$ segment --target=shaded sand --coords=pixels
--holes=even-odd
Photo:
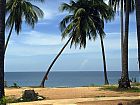
[[[76,104],[79,105],[116,105],[120,104],[127,105],[140,105],[140,104],[136,104],[132,102],[134,101],[130,100],[110,100],[112,101],[109,100],[107,101],[94,101],[80,102]]]
[[[96,101],[97,104],[95,105],[115,105],[113,104],[108,104],[106,100],[123,100],[140,99],[140,93],[138,93],[118,92],[102,90],[101,91],[100,87],[85,87],[67,88],[35,88],[23,87],[18,89],[12,88],[7,88],[5,92],[6,94],[6,96],[11,96],[17,98],[21,97],[22,94],[24,90],[30,89],[34,89],[35,91],[36,92],[45,97],[46,97],[46,100],[27,103],[19,104],[9,104],[12,105],[94,105],[95,101]],[[110,101],[110,103],[115,103],[112,101]],[[100,101],[103,100],[105,101]],[[103,103],[105,104],[102,104]]]
[[[114,105],[114,103],[115,101],[114,102],[110,100],[130,100],[140,99],[140,96],[135,96],[133,97],[107,97],[93,98],[82,98],[68,99],[63,99],[49,100],[38,101],[32,102],[17,103],[7,104],[10,105],[95,105],[96,103],[96,102],[100,104],[106,105],[106,104],[111,105]],[[105,101],[107,103],[105,104],[104,103]],[[112,102],[113,104],[111,104]]]

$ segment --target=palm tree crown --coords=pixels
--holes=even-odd
[[[15,25],[15,30],[17,33],[18,35],[22,28],[22,21],[25,20],[25,24],[26,23],[33,28],[34,28],[35,24],[37,23],[39,18],[43,18],[44,13],[43,12],[40,8],[32,4],[26,0],[9,0],[8,2],[7,0],[6,8],[6,12],[8,15],[8,17],[6,23],[6,27],[9,29],[10,28],[9,34],[6,41],[5,46],[5,53],[8,45],[8,41],[9,42],[12,32],[13,28]],[[42,1],[44,0],[40,0]]]
[[[99,34],[103,36],[105,35],[104,30],[104,20],[109,21],[107,20],[111,20],[114,15],[114,13],[111,7],[110,7],[101,0],[79,0],[76,2],[72,0],[70,3],[70,4],[63,3],[61,7],[62,12],[63,11],[65,10],[70,12],[70,15],[67,16],[61,21],[60,26],[62,33],[62,37],[65,38],[68,34],[73,37],[72,38],[71,45],[74,44],[77,46],[77,44],[80,44],[80,48],[83,47],[85,48],[86,46],[86,38],[90,39],[88,40],[95,39],[96,39],[98,33]]]
[[[18,35],[21,30],[22,28],[22,22],[24,18],[25,20],[25,22],[30,26],[33,28],[34,28],[35,24],[36,23],[37,23],[39,18],[43,18],[43,11],[38,7],[32,4],[26,0],[10,0],[7,2],[6,9],[6,13],[9,15],[7,21],[6,20],[6,25],[9,29],[12,25],[13,23],[15,26],[15,30],[17,33]]]

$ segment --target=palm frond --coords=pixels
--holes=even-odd
[[[6,12],[8,15],[8,17],[6,23],[7,28],[10,28],[12,25],[13,23],[15,26],[15,30],[17,33],[18,35],[21,30],[22,28],[22,22],[25,18],[26,25],[27,24],[33,28],[34,28],[35,24],[38,22],[39,18],[43,18],[44,14],[42,10],[38,7],[37,6],[30,3],[29,0],[8,0],[6,6]],[[43,0],[36,0],[39,1],[45,1]]]

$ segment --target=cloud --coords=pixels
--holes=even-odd
[[[28,56],[37,55],[55,54],[57,54],[64,45],[68,39],[68,38],[62,41],[61,38],[61,36],[53,34],[47,34],[42,32],[34,31],[30,31],[28,32],[22,32],[20,36],[18,37],[13,37],[15,38],[11,40],[10,43],[8,50],[8,54],[15,55],[23,56],[24,55]],[[65,54],[76,53],[101,53],[101,47],[100,40],[98,37],[96,41],[87,41],[87,47],[84,49],[79,49],[79,47],[78,47],[75,49],[74,45],[70,50],[69,45],[67,46],[63,53]],[[120,33],[107,33],[107,35],[104,40],[104,44],[106,53],[111,53],[114,51],[120,51]],[[137,47],[137,40],[135,36],[137,34],[133,32],[130,33],[129,42],[129,49],[130,51],[135,49],[136,51]]]
[[[34,45],[32,46],[37,45],[60,45],[64,43],[61,41],[61,36],[57,35],[50,35],[52,34],[49,35],[45,33],[35,31],[32,31],[28,32],[23,32],[21,36],[25,37],[24,38],[24,41],[23,39],[21,43],[29,45]]]
[[[68,12],[60,12],[58,7],[57,7],[54,5],[50,4],[51,5],[53,6],[49,6],[49,4],[49,2],[47,2],[43,4],[42,3],[36,4],[38,6],[42,9],[44,13],[44,17],[43,20],[49,20],[56,19],[57,16],[61,16],[66,14]],[[59,3],[58,5],[60,5]]]

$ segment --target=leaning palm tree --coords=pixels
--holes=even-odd
[[[52,66],[68,44],[70,42],[71,42],[70,46],[71,48],[73,44],[76,46],[84,47],[85,49],[86,45],[87,38],[90,40],[94,40],[98,37],[96,36],[99,35],[101,40],[101,44],[103,57],[104,66],[105,84],[107,84],[109,83],[107,78],[106,65],[105,55],[104,48],[103,39],[105,35],[104,30],[104,20],[111,20],[112,16],[114,16],[113,10],[101,0],[78,0],[77,2],[73,1],[70,2],[70,4],[63,3],[61,6],[61,10],[63,11],[65,10],[70,12],[70,15],[66,16],[60,23],[61,33],[62,31],[62,37],[63,39],[68,36],[69,36],[69,40],[67,42],[56,57],[53,61],[44,77],[41,83],[41,86],[44,87],[44,83],[50,71]]]
[[[137,33],[138,47],[138,54],[139,68],[140,71],[140,0],[135,0],[136,6],[136,14],[137,28]]]
[[[6,53],[6,49],[10,38],[12,33],[13,28],[15,27],[15,32],[16,30],[17,34],[19,34],[20,30],[21,32],[23,19],[25,19],[25,23],[32,27],[33,29],[36,23],[37,23],[39,18],[43,18],[43,14],[44,14],[42,10],[38,7],[37,6],[32,4],[27,0],[9,0],[8,2],[7,0],[6,7],[6,12],[8,15],[8,17],[6,22],[6,26],[9,30],[10,28],[9,34],[6,41],[5,46],[5,51]]]
[[[0,100],[4,95],[4,51],[5,37],[5,10],[6,0],[0,0]]]

